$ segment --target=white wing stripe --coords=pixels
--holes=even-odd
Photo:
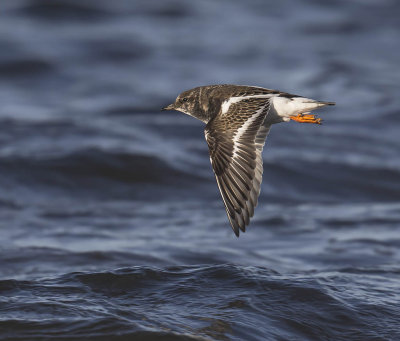
[[[231,105],[245,99],[252,98],[269,98],[274,97],[277,95],[275,94],[267,94],[265,95],[255,95],[236,97],[231,97],[230,99],[223,102],[221,108],[221,114],[224,115],[228,112]]]
[[[242,136],[255,120],[259,118],[262,115],[265,108],[265,104],[241,126],[236,132],[233,137],[233,143],[234,141],[233,148],[233,158],[237,157],[237,151],[240,149],[236,146],[240,140]]]

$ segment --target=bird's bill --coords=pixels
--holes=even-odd
[[[161,110],[163,111],[168,110],[174,110],[175,109],[174,104],[171,104],[167,106],[162,108]]]

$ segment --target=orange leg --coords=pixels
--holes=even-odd
[[[322,124],[322,120],[321,118],[317,118],[315,115],[309,114],[299,114],[296,116],[290,116],[290,119],[296,121],[296,122],[305,123]]]

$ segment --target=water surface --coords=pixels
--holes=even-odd
[[[0,16],[0,237],[0,336],[4,340],[396,340],[400,338],[400,222],[399,55],[400,7],[397,1],[217,1],[126,1],[4,0]],[[264,179],[258,208],[248,231],[237,239],[230,229],[210,165],[201,122],[178,113],[158,111],[184,90],[200,85],[221,83],[254,84],[338,103],[336,107],[321,111],[325,125],[280,124],[273,127],[264,152]]]

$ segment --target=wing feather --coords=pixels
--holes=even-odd
[[[270,126],[265,124],[265,119],[268,113],[270,101],[268,97],[255,97],[249,96],[232,101],[230,105],[224,107],[224,113],[218,115],[207,124],[205,131],[206,139],[209,147],[210,157],[218,186],[221,193],[228,217],[234,232],[239,237],[239,230],[244,231],[254,213],[254,209],[257,205],[263,173],[262,152]]]

